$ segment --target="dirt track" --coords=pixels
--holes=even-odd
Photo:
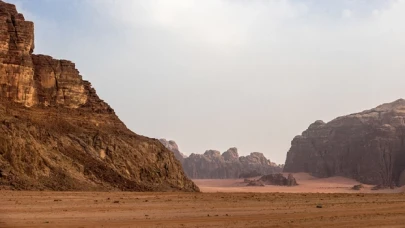
[[[34,192],[0,191],[0,227],[145,227],[326,227],[405,227],[405,194],[373,194],[355,193],[351,194],[273,193],[125,193],[121,192],[109,193],[87,192]],[[322,204],[322,209],[316,206]]]

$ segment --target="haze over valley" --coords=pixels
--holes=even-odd
[[[94,85],[100,95],[116,112],[131,130],[150,137],[172,139],[178,143],[185,154],[202,153],[210,149],[224,151],[231,147],[237,147],[241,155],[260,152],[277,164],[283,164],[292,139],[316,120],[330,121],[336,117],[362,111],[403,97],[405,47],[403,43],[405,36],[404,18],[405,2],[395,0],[373,0],[365,2],[360,0],[328,1],[295,0],[271,1],[233,1],[219,0],[197,1],[180,0],[162,1],[102,0],[94,1],[70,0],[48,1],[11,0],[28,19],[35,22],[36,53],[46,53],[57,58],[74,60],[82,75]]]

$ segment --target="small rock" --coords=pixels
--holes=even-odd
[[[371,190],[379,190],[384,188],[384,186],[382,185],[377,185],[373,187],[372,186]]]
[[[361,184],[358,185],[355,185],[351,188],[354,190],[359,190],[365,187]]]

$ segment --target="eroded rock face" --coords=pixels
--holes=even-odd
[[[216,179],[239,178],[249,178],[281,171],[281,168],[268,160],[262,153],[254,152],[247,156],[239,156],[238,152],[236,148],[231,148],[221,154],[219,151],[213,150],[209,150],[202,154],[191,154],[188,158],[184,159],[183,166],[185,172],[190,178],[197,179]]]
[[[325,124],[321,121],[317,121],[309,126],[307,130],[292,140],[291,147],[287,155],[284,172],[307,172],[318,177],[328,177],[338,175],[353,178],[363,183],[377,185],[390,186],[393,182],[397,185],[405,185],[401,174],[405,169],[405,100],[400,99],[394,102],[381,105],[373,109],[350,115],[337,118]]]
[[[36,83],[35,88],[36,88],[37,102],[45,106],[62,106],[70,108],[77,108],[85,104],[88,98],[88,92],[78,71],[75,67],[75,64],[66,60],[56,60],[49,56],[41,55],[32,55],[34,66],[34,78]]]
[[[15,6],[0,1],[0,86],[0,94],[2,98],[6,98],[10,100],[22,103],[27,106],[31,106],[35,104],[34,72],[31,54],[34,48],[34,26],[32,22],[25,21],[24,16],[18,13]]]
[[[40,189],[59,190],[116,190],[139,191],[199,191],[198,187],[186,177],[179,162],[175,159],[174,155],[157,140],[138,135],[130,131],[118,118],[110,107],[99,98],[89,82],[83,80],[73,62],[65,60],[56,60],[49,56],[32,54],[34,47],[34,27],[32,22],[25,21],[23,15],[19,14],[14,5],[8,4],[0,0],[0,174],[0,186],[8,186],[14,189],[23,189],[36,190]]]
[[[60,106],[70,108],[77,108],[84,105],[90,101],[89,96],[91,96],[91,85],[86,81],[84,81],[72,62],[67,60],[56,60],[49,56],[32,54],[34,47],[34,23],[25,20],[23,15],[18,13],[14,5],[0,2],[0,95],[2,99],[16,102],[28,107],[37,106]],[[105,103],[104,110],[113,111]],[[98,100],[96,103],[104,103]]]

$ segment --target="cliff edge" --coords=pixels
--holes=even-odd
[[[25,20],[23,15],[17,12],[16,7],[0,0],[0,188],[34,190],[48,189],[53,190],[115,190],[138,191],[199,191],[198,187],[185,176],[180,163],[175,159],[174,155],[157,140],[138,135],[130,131],[118,118],[111,107],[99,98],[89,82],[84,80],[72,61],[55,59],[49,56],[33,54],[34,46],[34,23]]]

